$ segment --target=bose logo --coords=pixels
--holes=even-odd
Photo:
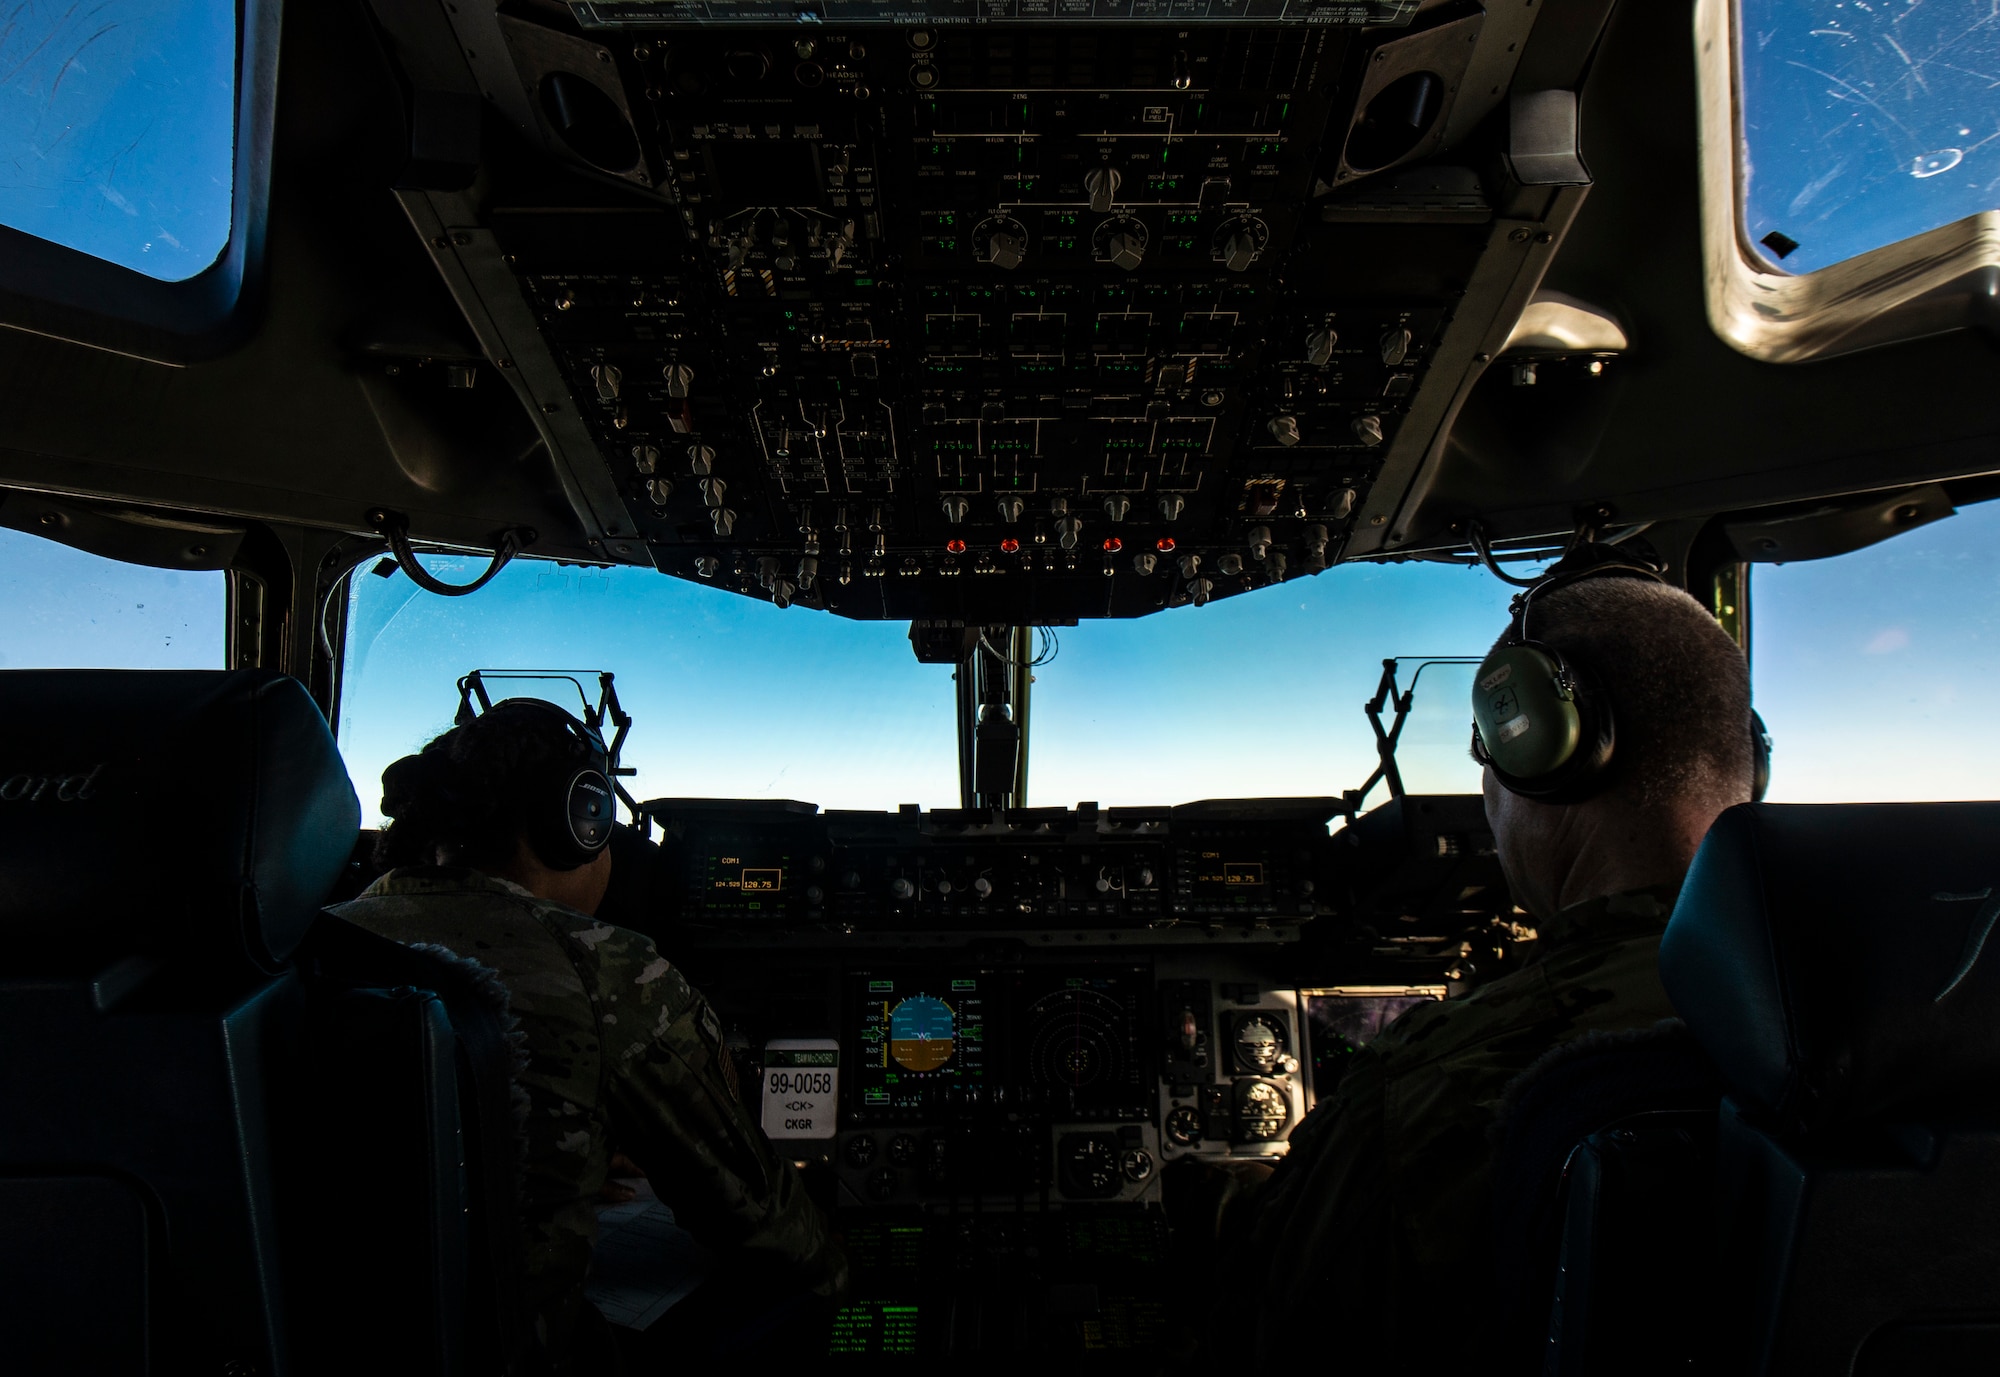
[[[91,798],[99,775],[104,767],[102,762],[86,772],[63,774],[42,774],[18,773],[0,780],[0,802],[12,803],[21,802],[33,803],[47,799],[54,802],[84,801]]]

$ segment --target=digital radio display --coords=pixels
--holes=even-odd
[[[776,915],[784,911],[793,860],[787,850],[726,846],[711,851],[705,856],[701,881],[701,907],[712,912]]]
[[[1193,885],[1196,894],[1205,897],[1261,893],[1267,885],[1266,865],[1262,859],[1233,858],[1225,851],[1203,849],[1196,852]]]

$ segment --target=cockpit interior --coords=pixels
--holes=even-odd
[[[22,0],[1,32],[0,368],[0,1065],[0,1369],[25,1373],[541,1373],[499,1245],[515,1226],[507,1033],[464,972],[330,931],[323,910],[372,884],[382,766],[517,693],[562,703],[604,741],[618,820],[600,922],[643,934],[711,1003],[749,1113],[828,1217],[852,1270],[839,1300],[774,1338],[750,1325],[703,1359],[877,1371],[940,1362],[1151,1374],[1225,1370],[1277,1350],[1428,1370],[1488,1316],[1497,1372],[1970,1373],[1999,1359],[2000,990],[1979,960],[1993,922],[1991,724],[1934,792],[1871,792],[1852,759],[1955,752],[1895,742],[1993,691],[1967,657],[1962,694],[1846,691],[1924,638],[1891,616],[1850,646],[1809,618],[1851,596],[1893,604],[1924,540],[1977,526],[2000,485],[2000,39],[1985,6],[1784,0],[122,0],[88,11]],[[1441,1348],[1390,1355],[1294,1312],[1290,1349],[1234,1335],[1215,1238],[1176,1203],[1265,1175],[1384,1028],[1537,969],[1537,924],[1504,875],[1459,707],[1515,593],[1582,547],[1642,561],[1751,652],[1753,582],[1803,630],[1752,662],[1775,793],[1711,836],[1669,926],[1670,993],[1711,1068],[1651,1114],[1612,1122],[1550,1104],[1504,1288],[1428,1299]],[[614,1328],[669,1331],[706,1305],[708,1256],[646,1185],[600,1205],[589,1300]],[[199,661],[116,658],[147,593],[85,615],[99,564],[207,590]],[[1932,596],[1962,658],[1993,624],[2000,531],[1958,545]],[[1479,601],[1448,624],[1395,599],[1415,579]],[[1780,591],[1869,557],[1851,595]],[[559,586],[571,612],[506,599]]]

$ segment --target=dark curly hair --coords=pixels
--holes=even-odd
[[[506,710],[504,704],[436,737],[417,754],[396,760],[383,772],[382,812],[391,820],[379,835],[375,849],[376,864],[388,868],[444,862],[489,870],[511,862],[533,803],[529,790],[535,781],[545,778],[551,763],[571,755],[577,747],[573,737],[554,719],[539,713]]]

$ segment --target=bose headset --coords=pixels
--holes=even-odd
[[[1552,804],[1578,803],[1600,791],[1608,782],[1616,751],[1615,717],[1611,700],[1585,668],[1529,634],[1529,616],[1535,596],[1597,576],[1638,578],[1670,586],[1657,569],[1605,546],[1585,546],[1560,562],[1550,575],[1514,598],[1512,632],[1480,663],[1474,678],[1472,753],[1510,793]],[[1761,801],[1768,787],[1771,743],[1762,720],[1753,709],[1749,724],[1752,746],[1752,799]]]

